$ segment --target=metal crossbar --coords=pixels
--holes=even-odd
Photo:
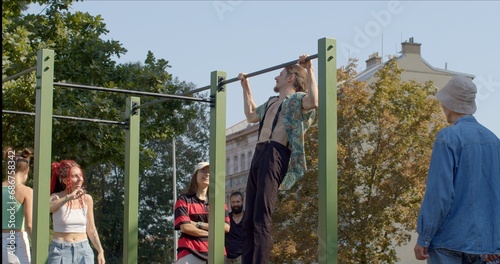
[[[156,97],[160,97],[172,99],[180,99],[190,101],[205,102],[210,103],[210,100],[207,99],[190,97],[178,95],[173,95],[156,93],[139,91],[131,90],[126,90],[115,88],[106,88],[93,86],[83,85],[64,83],[53,83],[54,86],[69,88],[83,89],[88,90],[92,90],[110,92],[127,94],[132,95],[149,96]]]
[[[279,69],[289,66],[297,64],[298,60],[291,61],[274,66],[246,74],[244,78],[248,78]],[[171,99],[167,98],[164,98],[166,99],[161,99],[142,104],[133,109],[137,109],[146,107],[165,102]],[[180,96],[184,96],[189,95],[207,90],[208,90],[212,87],[209,85],[195,89],[180,94]],[[224,80],[219,83],[219,87],[239,80],[237,77],[226,80]],[[306,61],[318,58],[318,54],[307,56]]]
[[[52,116],[53,118],[62,119],[72,120],[77,121],[84,121],[98,123],[102,123],[114,125],[127,125],[127,123],[125,122],[115,121],[96,119],[86,118],[69,116],[53,115]],[[2,114],[13,114],[26,115],[35,116],[36,114],[37,113],[29,112],[18,111],[8,110],[2,110]]]
[[[29,73],[36,70],[38,68],[36,67],[37,66],[33,67],[18,73],[11,76],[7,77],[3,79],[2,78],[2,83],[4,83],[11,80],[15,79],[21,76]]]
[[[133,107],[133,110],[138,110],[136,109],[148,107],[154,105],[168,101],[174,99],[172,98],[163,98],[161,99],[156,100],[149,102],[147,102],[137,106]],[[191,90],[180,94],[177,96],[185,96],[190,95],[195,93],[195,90]],[[209,101],[210,103],[210,100],[208,99],[204,99],[204,102]],[[207,89],[211,88],[210,87],[209,85]],[[192,98],[194,97],[190,97],[188,98]]]
[[[289,66],[294,65],[298,63],[298,60],[294,60],[292,61],[291,61],[274,66],[264,69],[250,73],[245,74],[245,78],[247,78],[251,77],[265,73],[279,69]],[[220,86],[234,82],[240,80],[236,77],[220,82],[219,85]],[[305,59],[306,61],[314,59],[318,57],[318,54],[314,54],[309,56]]]

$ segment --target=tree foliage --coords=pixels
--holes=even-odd
[[[193,89],[194,85],[174,78],[168,73],[169,63],[166,59],[157,59],[151,51],[146,54],[143,62],[118,63],[114,60],[128,51],[118,41],[102,39],[108,32],[103,18],[86,13],[69,11],[73,0],[8,1],[2,1],[2,78],[13,75],[36,65],[37,53],[41,48],[55,50],[54,81],[59,82],[168,94],[180,94]],[[188,179],[194,163],[208,159],[208,105],[177,100],[171,100],[140,109],[141,118],[140,139],[140,158],[139,263],[163,263],[173,256],[172,239],[173,235],[172,208],[174,202],[172,177],[173,173],[172,146],[174,137],[176,146],[177,188],[182,188]],[[74,159],[83,167],[86,177],[87,190],[94,196],[96,225],[104,248],[107,263],[121,263],[123,251],[124,179],[125,128],[121,126],[60,119],[53,119],[51,160]],[[126,121],[125,110],[126,96],[122,94],[55,87],[53,97],[53,114],[116,121]],[[2,109],[27,112],[35,112],[35,73],[33,72],[3,84],[2,91]],[[2,144],[19,148],[34,147],[34,116],[2,114]],[[33,3],[44,5],[44,10],[38,14],[30,14],[26,12],[28,5]],[[141,104],[159,99],[152,97],[141,97]],[[41,176],[49,180],[50,172],[48,172]]]
[[[420,202],[422,197],[433,141],[437,131],[445,125],[437,101],[433,97],[435,90],[431,82],[422,84],[415,81],[402,81],[401,71],[393,58],[376,75],[376,80],[368,85],[356,80],[355,60],[347,68],[337,70],[339,87],[338,96],[338,220],[338,255],[339,263],[395,263],[397,259],[395,246],[406,244],[410,239],[410,231],[414,230]],[[274,217],[274,235],[276,242],[273,248],[273,262],[281,263],[299,260],[309,263],[318,261],[318,240],[317,236],[318,203],[317,180],[318,134],[317,127],[312,127],[306,138],[307,160],[310,168],[304,177],[288,192],[281,194]]]

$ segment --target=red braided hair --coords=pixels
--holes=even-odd
[[[52,174],[51,181],[50,194],[57,193],[65,190],[69,194],[73,191],[73,187],[71,181],[71,170],[75,167],[80,168],[82,175],[83,181],[85,178],[85,176],[79,164],[78,164],[73,160],[63,160],[59,162],[53,162],[51,166]],[[83,200],[80,196],[79,201],[83,209],[84,205]],[[72,200],[70,203],[71,204]]]

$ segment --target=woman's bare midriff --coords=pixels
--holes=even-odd
[[[87,239],[87,234],[85,233],[69,233],[55,232],[53,235],[53,239],[72,243],[81,241]]]

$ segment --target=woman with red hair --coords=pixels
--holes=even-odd
[[[105,264],[104,254],[94,222],[93,201],[91,195],[85,193],[84,188],[84,175],[80,166],[74,160],[63,160],[59,162],[52,163],[52,169],[50,207],[50,211],[52,215],[54,233],[49,250],[49,264],[70,263],[78,263],[83,264],[94,263],[94,253],[88,241],[89,239],[98,253],[97,259],[99,264]]]

